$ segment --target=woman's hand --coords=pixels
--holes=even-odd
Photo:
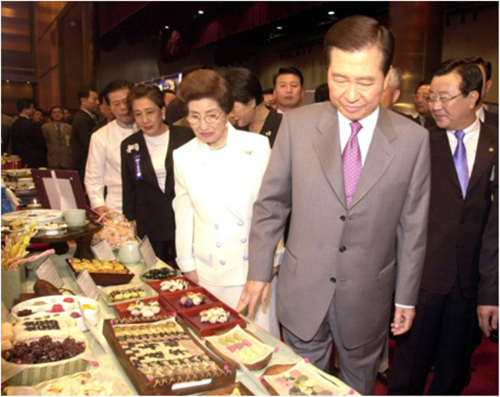
[[[196,270],[192,271],[183,273],[185,277],[189,278],[192,281],[197,284],[198,284],[199,280]]]

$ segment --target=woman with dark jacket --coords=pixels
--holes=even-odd
[[[175,258],[175,219],[172,207],[172,201],[175,195],[174,190],[173,160],[172,152],[193,138],[194,134],[191,129],[173,126],[169,128],[163,121],[165,111],[162,93],[158,88],[144,85],[138,85],[131,90],[127,98],[128,105],[137,125],[140,130],[124,140],[121,145],[121,156],[123,195],[123,212],[127,219],[135,223],[137,234],[141,239],[147,235],[158,258],[166,262],[172,262]]]

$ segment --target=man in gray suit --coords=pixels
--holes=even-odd
[[[396,336],[407,332],[412,326],[425,253],[430,171],[428,132],[406,117],[384,110],[379,104],[391,65],[394,45],[392,33],[372,19],[361,15],[340,20],[328,31],[324,43],[331,103],[325,102],[302,107],[285,114],[254,210],[249,243],[249,267],[248,280],[238,306],[240,311],[249,305],[248,314],[253,315],[257,302],[266,298],[272,276],[275,248],[283,233],[287,217],[291,211],[290,231],[277,285],[277,310],[286,342],[299,354],[323,370],[328,370],[333,341],[340,356],[340,379],[362,394],[372,394],[381,353],[386,339],[395,290],[395,311],[391,329]]]

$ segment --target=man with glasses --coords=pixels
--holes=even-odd
[[[427,100],[428,94],[429,96],[430,82],[427,80],[422,80],[418,85],[415,91],[414,98],[414,107],[418,114],[417,116],[412,118],[415,122],[426,128],[434,127],[435,123],[429,111]]]
[[[460,395],[470,379],[469,366],[479,325],[487,337],[493,329],[498,329],[498,130],[478,121],[475,110],[481,98],[482,76],[480,69],[475,64],[462,60],[450,60],[438,66],[432,80],[428,100],[429,108],[438,126],[430,130],[431,159],[431,189],[426,256],[413,329],[398,341],[389,386],[389,395],[422,395],[430,368],[434,364],[434,377],[427,394],[438,395]]]

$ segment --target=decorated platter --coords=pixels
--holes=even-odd
[[[225,304],[221,302],[216,302],[209,305],[187,309],[180,311],[179,314],[194,331],[198,336],[203,337],[213,335],[218,331],[225,329],[229,329],[237,325],[242,327],[246,327],[246,322],[236,311]]]
[[[148,284],[160,294],[168,294],[194,288],[199,286],[190,280],[190,279],[183,276],[178,276],[180,277],[175,277],[163,280],[148,281]]]
[[[63,221],[63,214],[60,210],[42,209],[37,210],[25,210],[12,212],[1,215],[2,225],[7,226],[12,222],[21,219],[26,221],[26,225],[30,225],[35,219],[38,220],[38,225],[41,226],[46,224],[50,222],[59,222]]]
[[[99,321],[100,315],[100,310],[99,303],[91,298],[75,296],[59,295],[48,296],[40,297],[24,301],[16,305],[11,309],[11,313],[16,320],[21,320],[35,318],[48,318],[60,316],[69,316],[75,319],[77,324],[81,330],[86,331],[87,327],[82,317],[84,315],[86,320],[91,324],[95,324]]]
[[[210,349],[220,356],[232,361],[236,364],[240,363],[251,370],[259,370],[265,368],[268,364],[272,357],[274,349],[260,341],[259,339],[249,332],[237,325],[229,331],[220,334],[216,334],[205,338],[206,344]]]
[[[119,318],[123,318],[154,317],[154,316],[158,317],[170,315],[173,315],[175,311],[163,301],[156,297],[146,299],[122,303],[114,305],[114,309]]]
[[[188,289],[169,293],[164,292],[160,293],[160,299],[164,301],[178,312],[184,310],[196,307],[203,307],[220,301],[201,286]]]
[[[103,299],[107,305],[111,306],[123,303],[128,303],[159,296],[155,290],[145,283],[140,282],[138,283],[133,283],[122,285],[103,287],[97,287]]]
[[[131,281],[134,275],[125,265],[118,261],[113,261],[93,259],[85,259],[74,258],[66,260],[76,278],[83,270],[87,270],[94,281],[98,285],[105,286],[126,284]]]

